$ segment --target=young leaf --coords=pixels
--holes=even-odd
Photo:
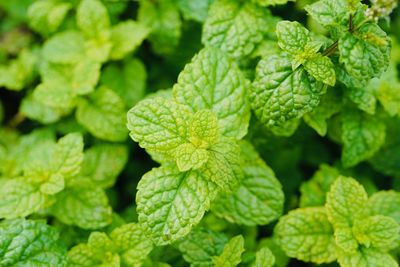
[[[194,114],[189,123],[189,131],[190,141],[196,146],[200,148],[207,148],[211,145],[217,142],[219,135],[219,131],[218,120],[214,113],[209,110],[200,110]]]
[[[368,197],[362,185],[352,178],[342,177],[344,176],[339,176],[333,184],[330,190],[327,195],[326,203],[325,208],[326,206],[327,213],[329,220],[335,228],[341,228],[352,227],[357,219],[362,219],[366,214],[365,208]]]
[[[218,191],[216,185],[198,171],[181,172],[173,166],[162,166],[147,173],[143,176],[138,185],[138,192],[136,198],[137,208],[139,215],[139,222],[157,245],[162,245],[170,243],[188,234],[193,226],[197,224],[203,216],[205,211],[209,208],[211,200],[213,200]]]
[[[298,209],[290,212],[281,218],[275,228],[274,234],[278,239],[279,243],[288,256],[296,258],[303,261],[311,261],[319,264],[333,262],[336,258],[336,253],[335,242],[333,238],[333,230],[324,208],[316,207],[314,208],[308,208]]]
[[[125,126],[125,108],[122,99],[115,93],[111,90],[105,87],[101,87],[87,97],[79,101],[76,114],[77,121],[89,131],[93,136],[106,140],[116,142],[125,140],[128,135]]]
[[[208,15],[203,27],[202,42],[206,46],[214,46],[229,54],[234,58],[241,58],[250,54],[255,49],[256,45],[262,41],[263,37],[271,27],[271,16],[267,9],[263,9],[252,3],[248,2],[242,3],[232,0],[216,0],[210,7]]]
[[[85,45],[83,36],[77,31],[65,31],[67,32],[62,32],[55,35],[50,39],[47,40],[44,45],[42,50],[42,54],[45,59],[50,62],[57,63],[75,63],[82,59],[85,53]]]
[[[176,162],[179,170],[183,172],[188,170],[193,169],[193,170],[198,169],[204,165],[207,161],[209,155],[206,149],[202,148],[198,148],[191,143],[186,143],[177,147],[175,153]]]
[[[292,54],[298,54],[304,51],[305,46],[311,40],[309,35],[309,31],[303,26],[299,23],[295,21],[294,22],[286,21],[279,21],[276,26],[276,33],[278,40],[278,44],[281,49]]]
[[[247,132],[250,115],[249,103],[247,97],[247,92],[248,82],[243,75],[235,63],[228,58],[226,54],[215,48],[207,48],[200,51],[184,69],[179,75],[177,84],[173,86],[173,95],[177,102],[189,106],[192,112],[209,109],[218,117],[218,121],[221,133],[227,136],[239,139],[243,137]]]
[[[300,67],[293,71],[291,62],[287,55],[282,54],[264,58],[259,62],[256,71],[256,76],[252,86],[251,101],[252,107],[258,119],[263,123],[268,126],[279,124],[291,119],[300,117],[304,114],[310,111],[319,104],[320,95],[324,93],[324,84],[315,81],[312,77],[308,75],[304,68]]]
[[[353,266],[362,267],[366,267],[370,266],[379,267],[397,267],[398,265],[396,261],[390,254],[376,249],[367,248],[363,248],[356,253],[352,254],[348,254],[344,253],[339,254],[338,261],[341,267],[355,267]]]
[[[275,263],[275,258],[273,254],[269,248],[267,247],[262,247],[256,254],[256,260],[254,264],[251,266],[256,267],[273,267]]]
[[[308,73],[318,81],[319,81],[331,86],[334,86],[336,82],[336,76],[333,64],[329,58],[320,54],[318,54],[309,59],[304,63],[304,67]]]
[[[218,256],[214,256],[213,259],[214,266],[219,267],[234,267],[238,265],[241,261],[241,255],[244,251],[244,240],[243,236],[239,235],[238,235],[229,240],[229,242],[225,245],[223,250],[221,254]]]
[[[155,98],[147,99],[140,102],[128,112],[128,122],[127,126],[130,131],[130,135],[133,140],[138,142],[141,147],[155,151],[160,151],[171,152],[180,145],[188,142],[188,123],[192,115],[186,106],[178,104],[173,101],[158,97]]]
[[[14,220],[5,220],[0,223],[0,266],[8,267],[9,266],[66,266],[66,249],[59,241],[59,235],[56,229],[49,226],[42,220],[34,220],[16,219]]]

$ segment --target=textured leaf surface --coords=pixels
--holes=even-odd
[[[153,248],[153,244],[150,239],[146,237],[143,231],[138,224],[132,223],[128,223],[130,224],[125,224],[115,229],[111,232],[110,236],[113,241],[115,246],[118,248],[118,252],[121,258],[121,262],[123,266],[141,266],[141,265]]]
[[[310,111],[319,104],[320,96],[324,90],[323,84],[317,82],[311,77],[307,73],[304,68],[300,67],[293,71],[291,62],[288,56],[284,55],[275,55],[270,57],[264,58],[259,62],[256,71],[256,77],[252,87],[251,100],[252,107],[258,119],[265,124],[270,126],[281,123],[294,118],[298,118]]]
[[[150,235],[155,243],[159,245],[167,244],[184,236],[189,233],[192,227],[198,223],[203,216],[205,211],[209,208],[210,202],[215,196],[217,192],[217,186],[198,171],[181,172],[173,167],[169,166],[154,169],[143,176],[138,185],[138,192],[136,198],[139,217],[139,222]]]
[[[66,224],[78,226],[85,229],[95,229],[103,227],[111,223],[111,218],[112,210],[108,203],[107,195],[99,188],[92,185],[85,186],[71,187],[58,194],[56,203],[51,208],[51,213],[61,221]]]
[[[342,267],[368,267],[372,266],[377,267],[397,267],[398,265],[395,259],[393,259],[391,255],[387,253],[374,249],[369,249],[365,248],[354,254],[344,254],[338,258],[338,261]]]
[[[180,145],[188,142],[188,123],[192,115],[188,108],[173,101],[158,97],[142,101],[134,107],[128,112],[128,127],[132,139],[138,142],[141,147],[155,151],[165,151],[170,153]]]
[[[238,265],[241,261],[241,255],[244,251],[244,240],[243,236],[239,235],[240,236],[236,236],[229,240],[229,241],[224,247],[222,253],[218,256],[213,257],[213,260],[214,266],[219,267],[234,267]]]
[[[376,25],[378,24],[367,23],[362,25],[355,36],[349,33],[339,39],[339,44],[340,62],[344,63],[346,70],[355,77],[362,80],[378,77],[385,71],[388,66],[389,62],[390,47],[388,38],[385,32]]]
[[[39,221],[20,219],[13,220],[5,220],[0,223],[0,265],[5,267],[12,266],[66,266],[66,248],[58,241],[59,235],[55,228],[49,226],[43,221]]]
[[[208,159],[209,154],[208,154],[207,150],[206,150],[202,148],[197,148],[191,143],[186,143],[181,145],[177,148],[175,152],[176,162],[179,170],[182,171],[187,171],[191,169],[197,169],[203,166]]]
[[[79,102],[76,115],[77,121],[87,129],[94,136],[105,140],[117,142],[125,140],[128,135],[125,124],[126,123],[125,110],[124,104],[121,98],[111,90],[105,87],[100,87],[86,99]]]
[[[219,131],[218,120],[216,116],[212,112],[208,110],[200,110],[193,115],[189,124],[189,129],[190,141],[196,146],[200,148],[206,148],[213,144],[217,142],[219,135]]]
[[[45,195],[40,192],[38,186],[30,183],[21,177],[10,179],[0,179],[0,195],[2,196],[0,199],[0,218],[9,218],[24,217],[37,211],[44,207],[45,201]]]
[[[292,54],[296,54],[301,53],[304,49],[306,45],[310,40],[309,31],[303,26],[299,22],[293,21],[295,22],[285,21],[280,21],[276,26],[276,33],[278,40],[278,44],[281,49]]]
[[[330,221],[334,226],[335,228],[346,227],[353,227],[355,220],[362,218],[365,213],[365,208],[368,197],[362,185],[352,178],[351,178],[341,176],[336,179],[327,195],[326,206],[327,213]]]
[[[317,263],[329,263],[336,259],[335,243],[333,237],[333,229],[328,219],[324,208],[304,208],[292,211],[287,215],[283,216],[275,228],[275,234],[279,241],[279,243],[288,256],[296,258],[303,261],[311,261]]]
[[[228,239],[223,233],[213,231],[209,229],[201,228],[195,228],[192,232],[181,241],[178,243],[178,248],[182,253],[185,260],[195,267],[201,267],[212,266],[212,257],[220,255],[222,252],[225,244],[227,243]]]
[[[342,138],[344,146],[342,153],[342,162],[347,167],[353,166],[360,162],[373,156],[384,143],[386,134],[385,133],[385,124],[379,118],[368,115],[360,111],[353,109],[346,109],[342,116]]]
[[[315,20],[320,24],[324,26],[337,26],[341,24],[346,15],[349,10],[348,9],[347,0],[321,0],[305,7],[305,9],[312,17]]]
[[[258,155],[254,148],[250,147],[246,152],[242,152],[243,168],[244,177],[241,181],[237,189],[230,193],[225,193],[221,194],[212,207],[213,212],[227,220],[234,223],[248,225],[264,225],[276,219],[281,215],[283,207],[284,197],[281,187],[273,172],[262,160]]]
[[[271,16],[267,9],[263,9],[252,3],[250,1],[242,3],[232,0],[216,0],[210,7],[208,16],[203,27],[202,42],[207,46],[214,46],[229,54],[233,57],[238,58],[248,55],[254,50],[257,44],[261,42],[265,33],[271,28],[269,20]]]
[[[275,258],[273,254],[269,248],[267,247],[262,247],[256,254],[256,260],[254,264],[251,266],[256,267],[273,267],[275,263]]]
[[[107,32],[109,28],[110,24],[108,13],[106,8],[101,1],[97,0],[83,0],[79,5],[77,11],[77,25],[80,29],[88,38],[97,39],[102,39],[108,34]]]
[[[336,82],[336,76],[333,63],[331,61],[328,57],[319,54],[309,59],[305,62],[304,66],[308,73],[312,76],[318,81],[319,81],[331,86],[334,86]]]
[[[239,139],[247,133],[250,115],[249,103],[247,97],[248,88],[249,84],[235,63],[228,58],[227,55],[215,48],[207,48],[200,51],[184,69],[180,74],[178,78],[178,82],[173,88],[173,93],[177,102],[189,106],[193,113],[205,109],[211,110],[218,118],[219,125],[222,133],[227,136]]]
[[[393,190],[387,191],[381,191],[374,194],[369,198],[367,207],[372,215],[381,215],[388,216],[392,218],[398,222],[396,223],[400,223],[400,193]]]

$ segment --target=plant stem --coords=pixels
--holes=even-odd
[[[23,114],[19,112],[12,118],[8,123],[7,126],[9,128],[15,128],[26,119],[26,116]]]
[[[338,41],[336,41],[324,51],[322,53],[323,56],[329,56],[333,54],[337,51],[338,47]]]

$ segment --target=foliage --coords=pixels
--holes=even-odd
[[[0,266],[72,266],[76,267],[109,266],[113,267],[160,266],[252,266],[261,267],[329,264],[342,267],[398,266],[400,231],[400,36],[400,20],[396,0],[372,0],[367,4],[358,0],[299,0],[295,3],[284,0],[162,0],[119,1],[85,0],[14,0],[0,3]]]

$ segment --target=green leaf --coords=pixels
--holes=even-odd
[[[381,77],[381,79],[372,85],[377,87],[376,95],[386,112],[391,116],[400,115],[400,97],[398,93],[398,88],[400,88],[400,81],[398,78],[399,73],[396,68],[395,64],[391,64],[388,69]]]
[[[7,179],[4,178],[0,179],[0,195],[2,196],[0,199],[0,218],[9,218],[24,217],[38,211],[44,207],[46,199],[44,194],[39,191],[39,187],[34,184],[28,182],[30,181],[21,177],[17,177],[19,178]]]
[[[183,258],[194,267],[207,266],[212,266],[212,257],[219,255],[222,253],[224,246],[228,240],[226,236],[222,233],[203,228],[195,228],[183,240],[178,242],[178,248],[183,255]]]
[[[215,1],[213,0],[206,0],[202,1],[192,0],[178,0],[178,4],[179,8],[182,13],[182,14],[186,20],[193,20],[202,23],[205,21],[208,15],[209,6]]]
[[[299,22],[293,21],[294,22],[288,21],[279,21],[276,26],[276,33],[278,40],[278,44],[281,49],[292,54],[300,54],[304,49],[307,43],[311,40],[309,35],[309,31],[303,26]]]
[[[85,53],[85,44],[84,39],[80,32],[74,31],[67,31],[56,34],[45,42],[42,50],[42,54],[45,60],[55,63],[76,63],[84,57]]]
[[[373,88],[367,85],[368,86],[362,87],[349,87],[344,91],[346,96],[352,101],[356,104],[359,109],[364,111],[369,114],[373,115],[375,113],[376,107],[376,100],[375,93]]]
[[[320,99],[320,95],[324,93],[325,85],[316,81],[310,76],[309,76],[302,66],[293,71],[291,62],[287,55],[274,55],[263,59],[257,64],[256,75],[252,88],[252,92],[250,98],[253,109],[257,118],[263,123],[268,126],[280,124],[288,120],[301,117],[305,113],[309,112],[319,104]]]
[[[45,105],[39,101],[35,99],[34,98],[32,94],[28,94],[22,101],[19,111],[23,114],[28,118],[34,120],[36,120],[44,124],[47,124],[55,122],[59,120],[61,116],[60,112],[55,109]]]
[[[387,191],[381,191],[374,194],[369,198],[367,206],[370,214],[373,215],[382,215],[390,217],[397,221],[397,223],[400,223],[400,211],[398,208],[400,205],[400,193],[393,190]]]
[[[196,147],[203,148],[207,148],[211,145],[217,143],[219,136],[219,131],[218,120],[214,113],[209,110],[200,110],[194,114],[189,123],[189,132],[190,140]]]
[[[324,83],[331,86],[334,86],[336,82],[336,75],[332,61],[327,57],[320,54],[318,54],[313,57],[309,59],[304,63],[304,67],[308,73],[316,79],[316,80]]]
[[[128,159],[128,152],[127,148],[123,145],[111,144],[100,144],[92,147],[85,151],[84,157],[80,174],[83,176],[88,177],[97,185],[103,188],[107,188],[113,186],[118,176],[123,170]]]
[[[343,143],[342,160],[345,167],[350,167],[355,165],[362,161],[371,157],[377,152],[384,143],[386,134],[385,133],[386,126],[380,118],[369,115],[355,109],[346,109],[342,116],[342,139]]]
[[[154,151],[166,152],[170,153],[180,145],[188,142],[188,125],[190,118],[192,115],[188,108],[173,101],[158,97],[144,100],[139,103],[129,111],[127,116],[128,120],[127,126],[130,132],[130,136],[134,141],[138,142],[141,147]]]
[[[325,136],[327,132],[328,125],[326,120],[332,117],[332,116],[340,111],[342,107],[342,101],[341,92],[335,88],[331,89],[326,91],[328,92],[322,96],[319,104],[312,112],[305,114],[303,118],[306,123],[312,128],[321,136]]]
[[[214,266],[219,267],[234,267],[238,265],[241,261],[241,255],[244,251],[244,240],[243,236],[239,235],[238,235],[229,240],[229,242],[225,245],[223,250],[221,254],[218,256],[214,256],[213,259]]]
[[[235,63],[228,58],[226,54],[214,48],[207,48],[200,51],[184,69],[179,75],[177,84],[173,86],[173,95],[177,102],[189,106],[193,113],[205,109],[211,110],[217,116],[220,129],[222,134],[239,139],[243,137],[247,132],[250,116],[249,103],[247,97],[247,88],[249,84]]]
[[[371,266],[378,267],[397,267],[398,265],[395,259],[388,253],[383,252],[376,249],[367,248],[363,248],[356,253],[352,254],[348,254],[344,253],[340,254],[339,255],[338,261],[341,267],[367,267]]]
[[[353,229],[357,227],[355,226],[354,228],[346,227],[335,228],[335,234],[334,232],[335,240],[338,249],[340,252],[339,248],[340,249],[346,252],[344,253],[356,253],[359,246],[356,237],[353,232]]]
[[[78,104],[76,115],[77,121],[89,131],[94,136],[104,140],[116,142],[125,140],[127,136],[126,126],[125,125],[126,121],[124,104],[121,98],[111,90],[105,87],[101,87],[87,97],[81,100]]]
[[[30,27],[43,35],[48,35],[56,31],[63,21],[68,12],[71,8],[71,3],[62,3],[51,0],[43,0],[41,1],[37,1],[30,5],[27,14]]]
[[[278,239],[279,244],[289,257],[293,257],[303,261],[310,261],[319,264],[333,262],[336,258],[336,253],[335,242],[333,238],[333,230],[326,213],[325,209],[320,207],[315,207],[311,208],[307,208],[297,209],[288,213],[288,215],[282,216],[275,228],[274,234]]]
[[[110,58],[115,60],[116,59],[121,59],[141,45],[143,41],[149,33],[149,29],[147,27],[132,20],[128,20],[120,23],[115,26],[111,28],[111,37],[110,41],[111,41],[113,45],[110,54]]]
[[[252,1],[262,6],[270,6],[281,5],[285,4],[290,1],[294,1],[292,0],[254,0]]]
[[[389,217],[381,215],[376,215],[360,220],[354,228],[354,234],[360,244],[362,244],[367,247],[371,247],[376,248],[383,250],[389,250],[394,248],[398,246],[398,242],[400,235],[400,225],[393,219]]]
[[[217,215],[225,219],[230,222],[240,224],[251,226],[256,225],[265,225],[276,219],[282,214],[284,197],[281,186],[274,173],[262,160],[252,146],[248,142],[241,145],[246,146],[242,152],[242,166],[244,177],[241,181],[237,189],[230,193],[224,193],[219,196],[212,207],[212,211]]]
[[[79,61],[74,68],[72,74],[72,80],[70,81],[72,90],[75,94],[82,95],[88,94],[92,92],[95,88],[100,76],[100,72],[101,64],[93,60],[89,59]]]
[[[97,0],[84,0],[80,2],[78,7],[76,16],[77,20],[77,25],[87,38],[92,39],[98,39],[103,40],[108,38],[109,33],[110,23],[108,13],[106,8],[101,1]]]
[[[186,143],[177,147],[175,153],[176,162],[179,170],[183,172],[188,170],[193,169],[193,170],[198,169],[204,165],[207,161],[209,155],[206,149],[202,148],[198,148],[191,143]]]
[[[143,98],[145,92],[147,75],[145,66],[140,60],[136,59],[129,59],[124,62],[122,68],[116,65],[108,64],[102,71],[101,79],[101,83],[116,92],[125,102],[125,106],[130,108]]]
[[[66,178],[74,177],[80,172],[83,159],[83,138],[81,134],[76,133],[72,133],[63,137],[58,141],[54,151],[51,165],[54,172],[59,174]]]
[[[219,187],[225,191],[230,191],[236,188],[238,184],[242,177],[242,171],[240,167],[240,148],[236,142],[232,139],[228,138],[220,138],[219,142],[209,147],[208,152],[208,161],[198,170],[201,172],[209,179],[219,186]]]
[[[0,223],[0,265],[5,267],[12,266],[66,266],[66,248],[58,241],[59,235],[55,228],[50,227],[42,220],[34,220],[16,219],[14,220],[5,220]]]
[[[323,26],[338,26],[342,24],[345,18],[347,20],[347,13],[349,12],[348,8],[348,4],[346,0],[321,0],[305,7],[305,9],[307,12],[315,21]]]
[[[188,234],[193,226],[197,224],[201,219],[218,191],[217,186],[204,176],[201,172],[197,171],[181,172],[173,166],[162,166],[147,173],[143,176],[138,185],[138,192],[136,196],[137,210],[139,214],[139,222],[157,245],[162,245],[170,243]]]
[[[61,174],[57,173],[56,174],[52,174],[47,180],[47,181],[42,184],[41,183],[40,190],[43,194],[52,195],[56,194],[61,191],[65,188],[65,182],[64,178]]]
[[[268,247],[264,247],[259,250],[258,250],[256,254],[256,258],[255,263],[251,266],[256,267],[273,267],[275,263],[275,258],[273,254],[269,248]]]
[[[326,203],[325,207],[330,221],[335,228],[341,228],[352,227],[357,219],[362,219],[366,213],[365,209],[368,198],[367,194],[364,189],[362,185],[352,178],[345,177],[339,176],[332,185],[330,190],[327,195]]]
[[[51,206],[51,212],[57,219],[66,224],[71,225],[75,225],[84,229],[96,229],[104,227],[111,223],[112,210],[108,203],[107,197],[103,190],[91,184],[85,184],[85,181],[80,180],[79,185],[69,187],[58,194],[57,199],[53,206]]]
[[[138,22],[150,28],[151,32],[149,39],[155,52],[159,54],[170,54],[177,48],[181,35],[181,31],[182,23],[177,5],[174,0],[164,0],[157,3],[145,0],[141,0],[138,12]]]
[[[348,33],[343,36],[339,39],[339,44],[340,62],[343,63],[347,72],[356,78],[362,80],[368,80],[374,77],[379,77],[387,68],[389,63],[390,47],[390,42],[385,32],[377,25],[373,23],[365,23],[356,31],[355,35]]]
[[[329,190],[331,186],[336,179],[340,174],[337,169],[325,164],[322,164],[317,172],[313,175],[311,179],[302,183],[300,187],[301,196],[300,199],[300,207],[321,206],[325,205],[326,194]]]
[[[145,236],[143,231],[138,224],[134,223],[128,223],[130,224],[125,224],[115,229],[111,232],[110,236],[116,247],[120,256],[122,266],[140,266],[144,261],[153,248],[153,244],[150,239]]]
[[[59,111],[69,110],[75,106],[76,102],[75,96],[70,88],[62,84],[57,85],[48,83],[40,83],[35,89],[33,93],[34,99],[42,104]]]
[[[229,54],[234,58],[240,58],[249,55],[262,40],[270,28],[271,18],[270,12],[266,9],[261,8],[250,2],[243,3],[232,0],[216,0],[210,7],[207,18],[203,26],[202,43],[206,46],[214,46]]]

